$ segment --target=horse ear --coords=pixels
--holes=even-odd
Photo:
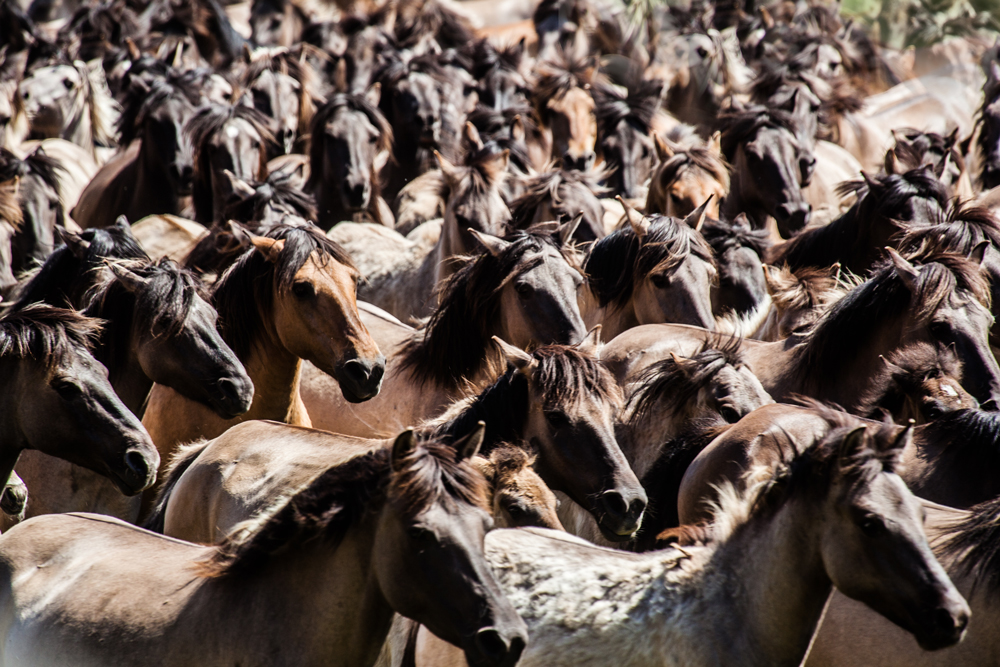
[[[223,174],[225,177],[222,181],[223,189],[226,199],[227,204],[244,201],[248,198],[253,196],[255,192],[247,183],[235,176],[235,174],[227,169],[223,169]]]
[[[509,148],[492,156],[483,162],[480,167],[489,182],[494,185],[500,183],[505,176],[509,163],[509,159],[510,153]]]
[[[658,158],[662,163],[673,157],[676,154],[666,141],[658,134],[654,134],[654,141]]]
[[[474,431],[455,443],[455,447],[458,455],[458,460],[463,460],[470,459],[478,453],[484,440],[485,430],[485,422],[479,421]]]
[[[506,360],[521,372],[526,375],[530,375],[538,363],[532,356],[515,346],[508,344],[497,336],[493,336],[492,339],[504,356]]]
[[[913,436],[914,420],[910,419],[902,431],[893,439],[885,444],[881,451],[882,454],[891,456],[892,460],[892,468],[895,468],[899,463],[906,448],[910,445]]]
[[[139,292],[149,283],[149,279],[142,276],[130,270],[118,262],[108,261],[104,261],[107,266],[115,276],[118,281],[130,292],[134,294]]]
[[[434,151],[434,155],[438,163],[440,169],[446,180],[453,185],[461,180],[461,175],[457,167],[450,162],[442,155],[438,151]]]
[[[695,230],[700,232],[706,218],[707,207],[715,196],[710,194],[706,201],[685,218],[683,222]]]
[[[879,357],[883,362],[892,374],[903,373],[907,372],[902,367],[892,362],[883,355],[879,355]]]
[[[619,195],[616,198],[622,206],[626,217],[636,236],[640,239],[644,238],[648,232],[650,224],[647,218],[633,208]]]
[[[415,451],[417,446],[416,438],[413,429],[407,429],[398,435],[393,444],[391,454],[391,466],[392,470],[398,472],[403,468],[403,461]]]
[[[285,243],[283,239],[273,239],[266,237],[250,234],[250,242],[256,249],[262,253],[267,260],[273,263],[277,262],[284,247]]]
[[[683,375],[688,376],[689,374],[689,369],[685,360],[679,357],[675,352],[671,351],[670,356],[677,368]]]
[[[558,229],[558,234],[560,245],[565,245],[568,243],[579,227],[583,218],[583,212],[581,211],[575,215],[572,219],[560,225]]]
[[[128,219],[125,215],[120,215],[115,219],[114,226],[119,228],[131,232],[131,226]]]
[[[241,55],[242,55],[242,59],[245,64],[248,64],[252,62],[253,56],[251,48],[249,42],[244,42]]]
[[[853,458],[862,452],[866,446],[865,440],[866,428],[863,426],[858,426],[847,434],[842,441],[840,448],[840,458],[843,459]]]
[[[597,357],[602,346],[601,333],[602,325],[598,324],[592,328],[581,342],[576,346],[580,351]]]
[[[526,141],[526,132],[523,120],[519,114],[514,117],[512,122],[510,134],[512,140],[520,143]]]
[[[134,61],[138,60],[142,56],[141,52],[136,45],[134,41],[130,38],[126,38],[125,41],[126,46],[129,56],[130,60]]]
[[[775,295],[784,291],[788,288],[788,283],[792,277],[791,273],[787,268],[774,266],[766,264],[762,264],[762,268],[764,273],[766,286],[768,292],[773,298]]]
[[[721,141],[721,131],[717,131],[712,134],[707,143],[707,147],[709,151],[718,156],[722,156]]]
[[[364,92],[364,97],[374,108],[379,106],[381,95],[381,82],[375,82]]]
[[[473,123],[470,122],[466,122],[464,130],[464,138],[477,150],[483,150],[484,145],[479,132]]]
[[[986,252],[990,245],[990,241],[984,240],[977,244],[969,253],[969,259],[982,266],[984,262]]]
[[[905,172],[906,170],[899,159],[894,148],[887,151],[884,162],[884,166],[885,170],[888,175],[897,175]]]
[[[226,254],[233,253],[250,246],[251,242],[251,237],[248,231],[240,224],[232,220],[226,223],[225,228],[217,234],[215,240],[216,250],[221,253]]]
[[[919,272],[909,261],[904,258],[893,248],[885,247],[895,268],[897,274],[907,288],[911,293],[916,291],[916,285],[919,278]]]
[[[734,228],[749,232],[752,231],[752,226],[746,214],[742,212],[733,219],[732,225]]]
[[[491,255],[495,257],[500,256],[511,244],[503,239],[493,235],[473,229],[468,230],[485,249]]]
[[[949,150],[955,146],[958,140],[958,127],[956,127],[945,138],[945,149]]]
[[[84,239],[79,235],[64,228],[57,226],[55,228],[62,241],[66,244],[72,254],[79,259],[84,259],[90,247],[90,242]]]

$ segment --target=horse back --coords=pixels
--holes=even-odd
[[[124,151],[109,160],[94,176],[80,195],[77,204],[70,212],[70,216],[84,229],[107,226],[113,223],[117,216],[126,212],[134,191],[141,142],[136,140]]]

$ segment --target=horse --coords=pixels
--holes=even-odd
[[[33,268],[45,260],[55,247],[58,230],[65,228],[65,217],[59,190],[59,175],[62,170],[62,164],[47,155],[43,148],[38,148],[21,160],[5,149],[0,149],[0,182],[16,181],[15,194],[21,211],[20,220],[10,240],[11,266],[14,272],[19,273]]]
[[[714,539],[706,548],[676,547],[641,555],[621,553],[542,529],[494,530],[486,537],[486,554],[505,593],[528,626],[531,639],[520,665],[651,665],[670,659],[680,664],[798,665],[805,657],[834,587],[874,609],[913,634],[925,650],[949,647],[961,640],[969,620],[969,608],[933,555],[922,528],[922,507],[895,473],[901,441],[893,435],[841,427],[799,454],[785,458],[776,471],[758,471],[742,493],[726,486],[711,528]],[[576,584],[584,572],[592,585],[582,588]],[[744,604],[733,603],[733,581]],[[432,664],[416,655],[417,664]]]
[[[17,285],[18,281],[14,274],[12,247],[11,241],[19,229],[23,219],[23,215],[17,199],[19,182],[15,179],[0,182],[0,295],[7,293]]]
[[[528,69],[529,59],[525,57],[525,40],[521,40],[501,47],[493,46],[488,39],[480,39],[473,46],[473,63],[471,74],[477,82],[477,89],[480,102],[493,111],[502,111],[509,108],[527,104],[530,93],[530,85],[524,72]]]
[[[159,457],[148,435],[136,417],[121,403],[108,382],[105,369],[94,359],[88,348],[100,323],[76,312],[43,304],[33,304],[5,312],[0,318],[0,364],[4,369],[2,376],[8,384],[3,393],[3,413],[7,416],[4,426],[0,478],[9,479],[20,454],[26,449],[34,449],[90,469],[109,478],[124,495],[136,495],[155,482]]]
[[[785,268],[763,265],[768,292],[771,298],[772,307],[760,329],[752,335],[755,339],[767,342],[773,342],[808,333],[833,305],[852,289],[860,284],[861,280],[844,273],[838,263],[824,268],[810,267],[794,271]]]
[[[706,220],[701,229],[702,235],[712,249],[718,273],[718,280],[712,289],[712,309],[716,319],[716,327],[719,332],[747,335],[757,331],[770,312],[771,303],[762,262],[769,246],[768,233],[764,230],[753,230],[745,216],[738,216],[732,223],[720,220]]]
[[[581,214],[580,222],[571,237],[580,243],[592,243],[606,236],[604,221],[604,208],[597,194],[604,195],[609,191],[598,182],[602,177],[603,171],[582,171],[561,169],[531,176],[523,182],[524,193],[510,204],[512,224],[515,228],[524,229],[538,223],[554,220],[570,220]]]
[[[311,23],[310,18],[295,0],[255,0],[251,3],[250,12],[251,42],[261,46],[292,47],[302,41],[304,31]]]
[[[992,61],[987,71],[987,80],[983,88],[984,97],[979,112],[978,127],[975,136],[975,146],[978,152],[979,171],[975,175],[978,182],[979,189],[984,191],[1000,186],[1000,62]]]
[[[436,414],[464,394],[469,386],[476,387],[492,379],[497,352],[493,350],[492,337],[497,336],[522,349],[550,343],[573,344],[582,341],[587,334],[575,296],[583,279],[558,239],[537,230],[530,232],[515,232],[503,239],[479,235],[486,251],[475,257],[464,258],[458,271],[440,289],[440,303],[422,329],[416,330],[385,317],[367,312],[361,316],[390,360],[381,395],[363,405],[344,406],[336,390],[324,376],[307,367],[302,395],[317,428],[364,437],[386,437],[401,424],[412,424]]]
[[[319,215],[316,222],[326,230],[345,220],[368,221],[392,228],[394,224],[391,212],[382,197],[379,172],[386,163],[392,151],[393,141],[392,128],[378,107],[382,89],[377,83],[364,94],[337,93],[318,109],[310,124],[309,177],[303,188],[315,197]],[[331,183],[340,185],[332,188]]]
[[[5,594],[0,602],[9,611],[31,598],[37,615],[2,627],[6,648],[2,660],[34,659],[42,663],[71,661],[80,664],[192,664],[218,665],[254,661],[262,654],[281,666],[319,663],[349,667],[373,664],[388,631],[394,611],[410,617],[464,649],[471,666],[512,667],[527,643],[526,629],[502,594],[482,555],[483,538],[490,524],[484,479],[468,461],[479,443],[475,432],[454,448],[431,441],[420,442],[407,430],[391,446],[331,468],[260,517],[231,534],[220,546],[204,547],[157,535],[100,515],[76,514],[39,516],[8,531],[0,541]],[[61,564],[22,589],[21,567],[36,568],[36,558]],[[95,590],[115,590],[95,615]],[[292,628],[273,621],[275,613],[297,619]],[[34,643],[36,632],[50,637],[43,651]],[[67,575],[77,583],[69,590],[56,582]],[[149,581],[150,558],[158,563],[156,579]],[[233,606],[234,595],[254,603]]]
[[[587,277],[585,302],[585,321],[590,325],[600,323],[607,340],[613,339],[623,331],[642,324],[658,322],[677,322],[702,326],[711,331],[716,325],[712,311],[711,288],[718,274],[711,248],[699,232],[705,216],[704,205],[683,220],[665,216],[644,217],[627,211],[630,226],[615,232],[593,244],[586,258],[583,269]]]
[[[808,147],[802,146],[795,132],[796,127],[794,116],[787,112],[760,106],[753,106],[743,109],[736,109],[720,115],[722,152],[733,169],[731,188],[720,210],[722,216],[731,219],[740,213],[746,213],[755,229],[764,228],[768,217],[773,218],[781,235],[787,238],[810,222],[811,206],[803,199],[802,188],[808,184],[815,158]]]
[[[949,200],[957,197],[963,200],[971,199],[974,195],[969,173],[966,168],[965,160],[960,149],[957,145],[957,129],[946,137],[933,132],[924,132],[911,128],[902,128],[891,131],[895,144],[886,154],[884,169],[887,174],[901,174],[921,166],[930,165],[934,173],[945,188]]]
[[[95,71],[81,61],[56,63],[34,69],[18,85],[18,94],[21,99],[21,108],[27,119],[30,139],[62,138],[82,147],[96,160],[98,156],[96,150],[98,145],[111,146],[115,144],[114,126],[117,114],[114,101],[107,89],[99,70]]]
[[[353,288],[358,275],[346,252],[315,229],[279,226],[267,231],[264,236],[240,234],[248,248],[216,283],[210,299],[218,312],[222,337],[243,364],[254,386],[254,397],[249,411],[227,420],[171,388],[156,383],[151,391],[143,420],[165,461],[177,445],[200,438],[215,437],[234,424],[253,419],[271,419],[308,427],[310,419],[298,391],[303,358],[337,379],[346,401],[365,401],[378,394],[386,361],[357,315]]]
[[[280,154],[291,153],[307,132],[316,106],[314,100],[318,95],[315,90],[314,74],[306,59],[308,48],[302,45],[298,55],[286,48],[261,49],[250,55],[240,79],[240,87],[250,99],[243,99],[270,119],[271,130],[274,137],[273,152]]]
[[[839,262],[843,268],[857,275],[864,275],[880,258],[883,249],[902,228],[930,224],[942,218],[947,207],[946,190],[928,167],[921,167],[899,175],[891,175],[842,183],[838,188],[843,194],[854,193],[858,199],[847,212],[826,225],[807,227],[788,240],[772,247],[767,258],[768,264],[788,266],[792,271],[808,267],[825,267]]]
[[[605,182],[613,194],[628,199],[640,197],[642,187],[652,173],[656,156],[656,149],[651,133],[653,118],[659,107],[662,81],[630,81],[624,94],[608,85],[599,85],[593,88],[598,140],[596,146],[607,170]]]
[[[641,524],[646,498],[615,442],[613,420],[621,401],[619,390],[582,345],[582,350],[566,346],[542,346],[529,355],[512,346],[498,342],[508,362],[506,372],[477,396],[456,402],[443,414],[422,424],[416,433],[450,444],[475,423],[488,423],[483,446],[483,456],[490,456],[498,448],[513,447],[534,453],[539,476],[551,489],[565,493],[570,501],[595,517],[596,527],[608,542],[626,540]],[[304,484],[332,463],[389,445],[390,439],[365,439],[265,422],[252,422],[232,429],[211,442],[200,442],[183,449],[172,462],[156,507],[146,525],[173,536],[194,541],[215,542],[235,525],[263,510],[272,498]],[[269,470],[266,476],[257,475],[248,466]]]
[[[653,136],[659,163],[653,168],[645,206],[645,214],[659,214],[674,217],[685,217],[706,201],[712,200],[706,212],[708,217],[718,219],[720,203],[725,200],[730,190],[730,168],[721,152],[720,135],[714,134],[705,146],[697,145],[686,147],[666,141],[658,135]]]
[[[225,205],[223,170],[227,170],[240,179],[261,181],[267,177],[268,148],[275,140],[266,116],[255,108],[239,105],[211,105],[199,109],[186,123],[184,129],[193,148],[192,198],[196,221],[205,224],[221,221],[222,209]]]
[[[805,664],[809,667],[831,667],[854,664],[864,655],[865,664],[881,667],[909,666],[930,667],[960,664],[993,664],[997,650],[992,620],[996,610],[997,532],[997,502],[993,499],[966,511],[925,503],[926,514],[925,529],[938,557],[959,589],[967,598],[973,613],[965,638],[954,647],[932,652],[923,650],[891,624],[841,595],[834,593]]]
[[[497,153],[485,148],[467,156],[465,165],[454,165],[442,156],[438,156],[442,177],[438,183],[447,193],[447,204],[442,223],[427,222],[410,234],[418,235],[437,223],[440,230],[432,244],[411,241],[380,226],[351,224],[335,226],[329,233],[330,238],[344,246],[357,262],[366,281],[359,290],[360,297],[402,319],[428,316],[434,309],[433,295],[436,288],[454,273],[459,263],[455,258],[474,252],[480,247],[481,233],[501,237],[511,216],[500,194],[509,155],[506,151]]]
[[[150,86],[137,78],[129,88],[119,120],[119,142],[123,150],[102,167],[80,196],[80,200],[69,214],[83,229],[108,226],[120,215],[125,215],[131,220],[138,220],[150,214],[181,214],[181,198],[190,194],[194,170],[191,143],[182,129],[201,101],[200,91],[194,84],[178,79],[171,81],[156,80]]]
[[[537,79],[532,94],[532,104],[547,135],[547,143],[551,144],[550,155],[563,169],[587,171],[593,167],[596,159],[597,122],[595,115],[595,102],[589,90],[593,84],[598,83],[595,64],[558,49],[554,59],[541,61],[537,67]]]
[[[988,347],[988,330],[992,322],[988,310],[988,284],[977,263],[957,255],[942,253],[924,255],[916,266],[889,248],[890,260],[876,267],[868,280],[838,301],[810,332],[773,343],[743,341],[745,361],[775,400],[784,400],[798,394],[843,405],[850,411],[882,365],[878,357],[923,341],[937,346],[962,362],[961,385],[986,408],[1000,397],[1000,370]],[[663,324],[639,326],[612,340],[600,354],[620,382],[641,372],[643,368],[673,352],[688,355],[706,339],[710,332],[693,327]]]

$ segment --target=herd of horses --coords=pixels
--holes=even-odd
[[[0,479],[0,665],[312,665],[426,667],[749,665],[909,667],[1000,664],[1000,474],[1000,47],[973,35],[915,51],[884,48],[834,5],[814,2],[622,4],[605,0],[182,1],[178,0],[0,0]]]

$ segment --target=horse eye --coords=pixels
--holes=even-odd
[[[511,518],[515,518],[522,516],[527,513],[520,505],[516,504],[510,504],[506,509]]]
[[[65,400],[72,400],[82,395],[83,391],[81,387],[75,383],[65,379],[60,379],[52,382],[51,387]]]
[[[659,289],[665,289],[669,284],[669,278],[664,274],[654,274],[650,276],[650,280],[655,287]]]
[[[423,527],[417,526],[413,526],[407,529],[407,534],[410,539],[417,542],[429,542],[433,540],[434,534],[429,530]]]
[[[312,284],[304,281],[293,283],[292,292],[296,297],[304,299],[313,297],[315,294],[315,290]]]
[[[553,428],[561,428],[569,425],[570,421],[567,415],[560,411],[550,411],[545,413],[546,419]]]
[[[869,537],[876,537],[885,531],[885,525],[881,518],[873,515],[867,515],[861,519],[858,525],[862,532]]]
[[[515,283],[515,290],[520,297],[524,299],[530,298],[534,294],[535,288],[529,284],[525,283]]]
[[[723,406],[720,410],[720,414],[723,419],[728,423],[732,424],[737,422],[740,420],[740,416],[738,412],[733,408],[728,406]]]
[[[62,82],[64,86],[67,90],[71,90],[75,86],[74,85],[73,81],[68,78],[64,78]]]

